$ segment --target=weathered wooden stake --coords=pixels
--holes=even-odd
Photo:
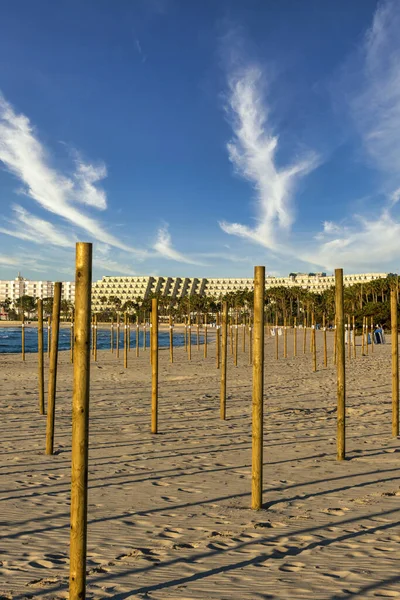
[[[42,299],[37,299],[38,323],[38,381],[39,403],[39,411],[41,415],[44,415],[44,365],[43,342],[43,303]]]
[[[335,297],[336,319],[337,343],[337,434],[337,460],[345,460],[345,400],[346,396],[345,367],[344,313],[343,282],[343,269],[335,269]]]
[[[188,321],[188,360],[191,361],[191,316],[189,312]]]
[[[278,316],[276,316],[275,325],[275,357],[277,361],[279,358],[279,345],[278,326]]]
[[[49,315],[48,319],[47,332],[47,351],[48,357],[50,357],[51,339],[51,318]]]
[[[252,365],[253,359],[253,345],[252,326],[251,319],[249,319],[249,365]]]
[[[294,350],[293,348],[294,353],[294,357],[298,356],[297,355],[297,319],[298,318],[294,317],[294,325],[293,336]]]
[[[128,317],[126,311],[124,314],[124,368],[128,368]]]
[[[140,330],[139,313],[137,313],[136,318],[136,357],[139,357],[139,346]]]
[[[170,356],[170,362],[173,363],[173,326],[172,315],[169,315],[169,336]]]
[[[307,321],[306,316],[304,316],[303,327],[303,354],[307,353],[306,352],[306,347],[307,329]]]
[[[120,339],[120,315],[118,312],[117,317],[117,325],[116,330],[117,328],[116,343],[116,358],[119,358]]]
[[[87,535],[88,460],[89,412],[90,370],[90,323],[91,301],[92,257],[92,244],[79,242],[76,246],[75,329],[74,367],[72,410],[72,468],[71,491],[70,542],[70,567],[69,596],[70,600],[84,600],[86,596],[86,569]]]
[[[25,320],[24,313],[22,313],[21,320],[21,335],[22,355],[22,360],[25,361]]]
[[[208,358],[207,357],[207,314],[205,314],[204,317],[204,359]]]
[[[370,354],[369,353],[368,337],[369,331],[369,326],[368,317],[365,317],[365,322],[366,340],[366,355]]]
[[[373,321],[373,317],[372,315],[370,319],[371,333],[371,353],[375,352],[374,351],[374,332]]]
[[[262,508],[263,466],[263,399],[264,377],[264,330],[263,319],[265,284],[265,267],[255,267],[254,280],[254,346],[253,369],[252,404],[252,498],[251,509],[258,510]]]
[[[96,313],[94,316],[94,361],[97,362],[97,328],[98,316]]]
[[[111,322],[110,331],[110,350],[112,354],[114,350],[114,323],[112,318]]]
[[[324,313],[323,316],[323,341],[324,347],[323,351],[324,355],[324,367],[326,367],[328,366],[327,357],[327,339],[326,322],[326,318]]]
[[[222,333],[221,356],[221,372],[220,395],[220,418],[224,421],[226,418],[226,390],[227,386],[226,382],[227,370],[227,339],[228,317],[228,305],[226,301],[222,304]]]
[[[246,349],[246,315],[243,315],[242,330],[242,352],[245,353]]]
[[[196,322],[197,328],[196,335],[197,347],[198,352],[200,349],[200,339],[199,322],[199,314],[197,311],[196,315],[196,319],[197,323]]]
[[[316,338],[316,326],[314,312],[312,314],[312,339],[313,359],[313,372],[317,372],[317,359]]]
[[[238,362],[238,315],[236,310],[235,320],[234,331],[234,364],[237,368]]]
[[[399,375],[398,352],[398,318],[397,295],[397,289],[392,286],[390,300],[391,298],[391,333],[392,355],[392,436],[395,437],[399,436]]]
[[[61,291],[62,283],[56,282],[54,286],[53,311],[52,316],[53,329],[51,343],[51,348],[49,369],[48,392],[47,422],[46,431],[46,455],[53,455],[54,443],[55,404],[56,396],[57,362],[58,358],[59,323],[60,319]]]
[[[362,328],[362,355],[366,354],[365,353],[365,317],[363,317]]]
[[[356,331],[355,322],[355,318],[354,314],[352,319],[353,325],[353,357],[356,358]]]
[[[220,316],[219,311],[216,316],[216,366],[218,370],[220,367],[220,360],[221,340],[220,320]]]
[[[71,364],[73,363],[73,359],[74,341],[74,311],[72,308],[71,315],[70,334],[70,360]]]
[[[287,320],[285,316],[284,319],[284,346],[283,357],[286,358],[287,358]]]
[[[151,325],[151,346],[152,362],[151,360],[152,368],[152,389],[151,412],[151,434],[157,434],[158,430],[158,299],[153,297],[152,302]]]

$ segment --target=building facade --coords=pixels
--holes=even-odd
[[[156,293],[177,298],[198,294],[217,298],[231,292],[236,292],[240,290],[253,290],[254,282],[252,278],[184,278],[162,277],[121,277],[105,276],[100,280],[92,284],[92,306],[94,311],[113,306],[112,298],[118,298],[123,305],[126,301],[141,301]],[[335,285],[335,276],[322,273],[309,275],[305,274],[292,274],[288,277],[277,277],[267,276],[265,282],[265,289],[281,286],[290,287],[299,287],[315,292],[321,292]],[[344,275],[344,285],[348,286],[358,283],[366,283],[372,280],[386,277],[388,273],[369,273],[365,274]]]
[[[53,297],[54,293],[54,282],[48,281],[34,281],[26,279],[19,274],[14,280],[0,280],[0,303],[5,301],[7,299],[11,300],[11,305],[13,305],[17,299],[24,295],[36,298],[46,298]],[[75,299],[75,282],[62,282],[62,298],[73,303]]]

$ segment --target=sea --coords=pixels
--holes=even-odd
[[[0,328],[0,353],[22,353],[22,344],[21,327],[15,328]],[[36,327],[25,327],[25,353],[36,353],[38,350],[38,335]],[[104,330],[99,328],[97,331],[97,347],[99,350],[106,349],[110,350],[111,338],[110,328]],[[59,342],[58,347],[60,351],[66,350],[70,350],[70,328],[60,328],[59,335]],[[159,348],[169,348],[169,332],[159,331]],[[174,347],[184,346],[184,333],[174,333],[173,338]],[[136,329],[134,326],[130,333],[130,346],[132,351],[136,346]],[[139,346],[142,350],[144,343],[144,331],[139,331]],[[47,327],[44,327],[43,335],[44,341],[44,351],[47,351]],[[150,334],[147,330],[146,337],[146,347],[149,348],[150,344]],[[197,344],[197,339],[196,335],[192,333],[191,342],[193,346]],[[119,344],[121,350],[123,347],[123,333],[121,330]],[[116,346],[116,327],[114,330],[114,350]],[[200,333],[200,343],[203,343],[203,337]]]

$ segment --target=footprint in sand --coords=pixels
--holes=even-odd
[[[168,487],[170,486],[170,484],[165,482],[160,481],[157,481],[150,483],[155,486]]]
[[[291,572],[297,572],[301,570],[305,567],[305,564],[300,562],[292,562],[290,563],[286,563],[282,565],[279,569],[280,571]]]

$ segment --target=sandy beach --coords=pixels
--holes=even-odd
[[[215,346],[210,343],[207,361],[194,346],[190,364],[183,348],[175,351],[175,363],[170,365],[168,351],[160,352],[159,435],[150,435],[150,366],[148,349],[137,358],[132,348],[127,371],[111,352],[101,351],[91,370],[90,447],[88,536],[88,598],[206,600],[400,598],[398,566],[400,543],[399,440],[391,438],[391,358],[390,337],[371,354],[352,360],[347,365],[347,461],[336,462],[336,374],[332,359],[332,335],[329,335],[329,367],[322,368],[322,334],[317,331],[318,372],[312,373],[312,354],[302,355],[300,338],[297,358],[292,357],[292,337],[289,341],[289,359],[274,360],[274,339],[266,339],[264,474],[264,510],[250,511],[251,439],[251,368],[239,345],[239,365],[236,369],[229,354],[227,421],[219,420],[219,372],[215,367]],[[0,599],[68,598],[68,578],[72,368],[67,351],[60,354],[56,413],[55,456],[44,455],[46,417],[39,416],[37,392],[37,354],[29,354],[24,364],[19,355],[2,355],[1,424],[1,526]]]

